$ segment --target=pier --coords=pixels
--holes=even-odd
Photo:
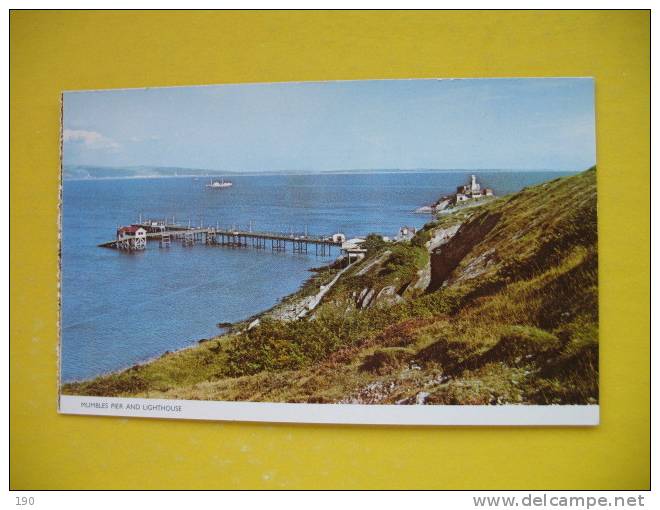
[[[97,245],[106,248],[119,249],[125,251],[139,251],[145,249],[147,241],[157,241],[162,249],[170,246],[172,242],[180,242],[183,247],[192,247],[196,245],[211,245],[232,248],[250,248],[260,250],[265,250],[269,249],[274,252],[283,252],[290,251],[294,253],[306,254],[311,252],[320,256],[330,256],[332,248],[340,250],[346,237],[340,234],[326,236],[310,235],[306,233],[284,233],[247,230],[212,227],[194,227],[190,225],[168,224],[164,222],[144,222],[118,228],[116,239]]]

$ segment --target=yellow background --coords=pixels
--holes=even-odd
[[[10,176],[11,214],[10,487],[15,488],[475,488],[643,489],[650,486],[650,346],[649,307],[650,297],[649,140],[650,16],[645,12],[51,12],[11,12]],[[418,428],[279,425],[60,416],[56,413],[57,383],[57,238],[60,94],[61,90],[248,82],[348,79],[500,76],[592,76],[596,78],[600,247],[601,347],[601,426],[594,428]]]

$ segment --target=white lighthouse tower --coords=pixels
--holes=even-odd
[[[475,175],[471,175],[471,181],[470,190],[473,195],[476,194],[476,195],[480,194],[480,184],[476,182],[476,177]]]

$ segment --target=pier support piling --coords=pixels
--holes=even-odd
[[[169,232],[163,232],[161,235],[159,245],[162,248],[169,248],[171,244],[171,236]]]

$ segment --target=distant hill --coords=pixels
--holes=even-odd
[[[598,272],[596,198],[596,169],[553,180],[476,207],[442,215],[419,231],[411,241],[387,242],[374,235],[367,238],[368,256],[342,273],[340,266],[323,268],[296,293],[258,319],[235,325],[231,333],[202,343],[197,347],[165,355],[153,361],[118,373],[62,387],[65,394],[189,399],[381,404],[586,404],[598,402]],[[326,286],[319,305],[300,319],[300,312],[318,292],[322,283]],[[327,284],[337,276],[337,281],[328,291]]]
[[[495,169],[430,169],[426,168],[412,169],[394,169],[390,168],[376,169],[348,169],[326,170],[321,171],[300,169],[261,171],[235,171],[212,169],[202,169],[178,167],[137,166],[121,167],[111,167],[80,165],[65,165],[63,169],[63,179],[99,179],[122,178],[174,177],[197,176],[249,175],[262,174],[268,175],[285,174],[303,175],[312,174],[353,174],[376,173],[423,173],[446,172],[504,172],[517,170]],[[525,172],[540,171],[554,171],[552,170],[524,170]]]
[[[181,176],[208,176],[234,174],[235,172],[208,169],[195,169],[179,167],[164,167],[146,166],[124,167],[108,167],[76,165],[68,165],[63,167],[63,179],[97,179],[120,178],[172,177]]]

